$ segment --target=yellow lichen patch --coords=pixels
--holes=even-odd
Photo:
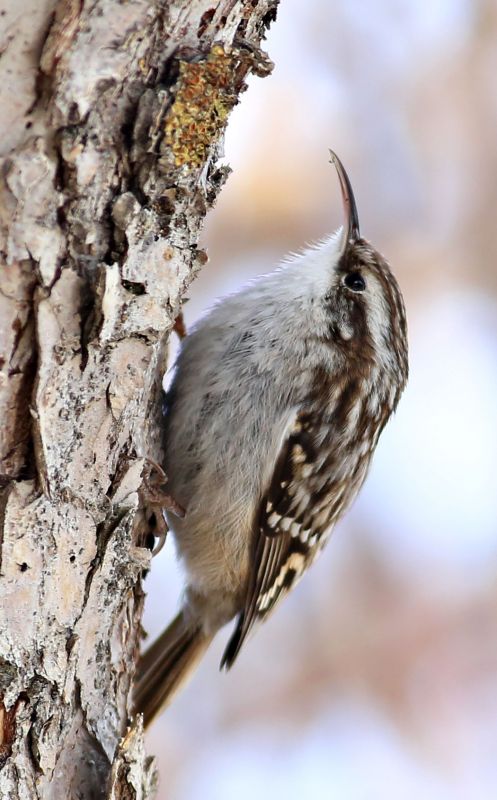
[[[203,61],[195,62],[179,60],[179,75],[175,100],[168,112],[165,121],[165,135],[161,149],[165,159],[172,159],[177,167],[186,166],[190,168],[200,167],[205,161],[208,149],[225,126],[228,115],[235,103],[240,80],[239,68],[243,60],[239,52],[234,49],[228,54],[220,44],[213,46],[207,57]],[[242,69],[243,75],[247,69]]]

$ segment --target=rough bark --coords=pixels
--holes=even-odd
[[[145,544],[140,490],[145,456],[160,459],[160,397],[166,343],[187,286],[207,257],[197,246],[201,224],[228,174],[215,165],[226,122],[250,69],[264,76],[272,66],[258,46],[274,14],[277,0],[59,0],[13,0],[0,15],[1,156],[0,195],[0,797],[5,798],[150,798],[156,778],[152,760],[145,756],[141,720],[130,717],[130,686],[139,643],[143,573],[150,565],[150,553]]]

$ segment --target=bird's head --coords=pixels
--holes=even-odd
[[[385,259],[368,241],[361,237],[357,208],[350,180],[341,162],[332,151],[331,156],[339,177],[345,216],[343,227],[330,241],[332,268],[328,273],[328,285],[322,301],[325,307],[330,323],[330,334],[337,346],[343,349],[344,353],[357,359],[370,361],[396,375],[398,381],[403,384],[407,378],[407,324],[403,298],[397,282]]]

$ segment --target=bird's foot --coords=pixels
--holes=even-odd
[[[174,322],[173,329],[177,335],[180,340],[186,337],[187,333],[186,326],[184,319],[183,313],[184,312],[180,311]]]
[[[168,480],[163,468],[150,458],[146,458],[142,472],[142,484],[140,490],[140,505],[144,512],[149,533],[159,542],[152,547],[152,556],[156,555],[162,550],[169,530],[164,512],[169,511],[181,518],[185,517],[186,511],[165,488]]]

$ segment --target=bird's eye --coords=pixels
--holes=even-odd
[[[363,292],[366,288],[366,283],[361,273],[357,272],[351,272],[346,275],[344,279],[345,285],[350,289],[355,292]]]

